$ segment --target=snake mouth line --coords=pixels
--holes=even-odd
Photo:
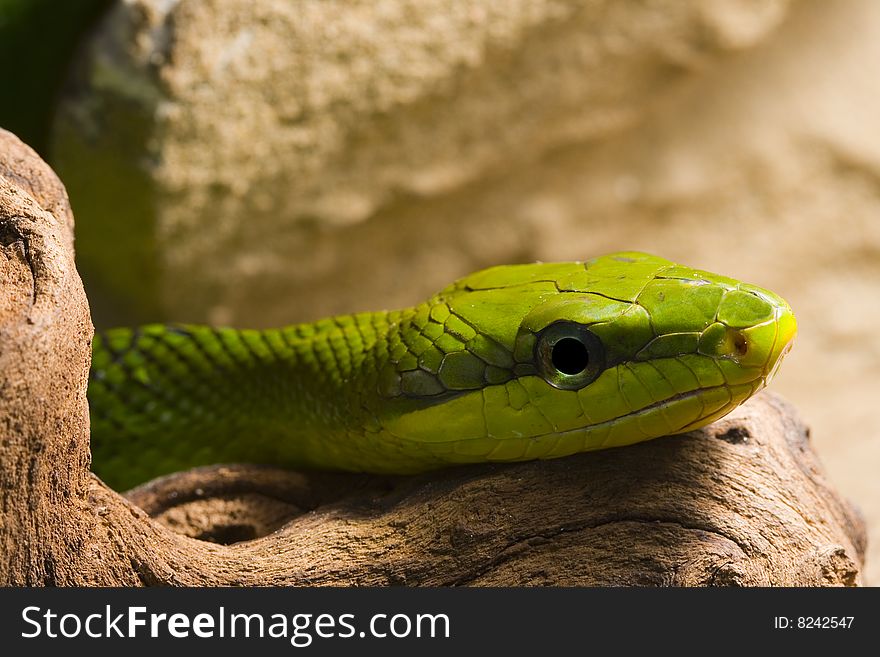
[[[733,403],[733,395],[730,390],[730,384],[720,384],[720,385],[702,388],[677,394],[639,409],[612,419],[567,430],[550,432],[534,436],[534,441],[549,436],[557,436],[571,434],[581,431],[600,429],[610,427],[623,420],[635,418],[642,416],[676,402],[698,397],[703,394],[723,389],[728,392],[729,398],[725,405]],[[684,425],[681,429],[670,431],[669,435],[673,435],[696,422],[717,412],[724,406],[707,413],[704,405],[703,414]],[[760,376],[751,383],[757,382],[758,386],[753,386],[751,394],[753,394],[765,386],[764,377]]]
[[[704,405],[703,411],[699,416],[691,420],[678,429],[671,429],[669,433],[664,435],[675,435],[702,419],[713,415],[726,406],[731,410],[739,404],[733,402],[734,397],[730,389],[730,384],[724,384],[701,388],[676,394],[629,413],[604,421],[563,430],[559,431],[555,430],[531,436],[517,436],[512,439],[525,440],[536,442],[548,438],[570,435],[580,432],[598,430],[609,428],[622,421],[643,416],[661,409],[667,405],[697,397],[704,394],[723,389],[728,393],[728,401],[723,405],[707,413]],[[766,386],[765,376],[761,375],[752,380],[737,385],[752,385],[752,390],[746,398]],[[487,438],[499,441],[504,441],[509,439],[488,434],[483,437],[472,438],[467,440],[481,440]],[[433,441],[433,444],[447,444],[461,441],[456,439],[447,441]],[[420,442],[393,434],[399,440],[414,442]]]

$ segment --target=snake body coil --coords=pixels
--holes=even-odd
[[[779,296],[757,287],[641,253],[617,253],[581,263],[514,265],[487,269],[460,280],[419,305],[405,310],[356,314],[271,330],[243,330],[185,325],[114,329],[95,336],[89,392],[94,470],[110,484],[121,488],[185,467],[220,462],[247,462],[360,471],[410,473],[457,463],[553,458],[583,451],[630,444],[703,426],[723,416],[767,384],[797,329],[791,309]]]

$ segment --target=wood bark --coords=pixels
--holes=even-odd
[[[774,394],[762,393],[726,418],[702,430],[637,445],[544,462],[464,467],[409,478],[297,472],[247,465],[215,466],[173,475],[120,495],[90,473],[86,389],[92,331],[87,302],[73,259],[72,216],[63,187],[48,166],[12,135],[0,130],[0,585],[738,585],[860,585],[866,538],[861,516],[832,488],[810,445],[809,434],[793,407]]]

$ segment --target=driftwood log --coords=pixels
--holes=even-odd
[[[86,298],[74,265],[72,245],[73,220],[63,187],[47,165],[13,136],[0,130],[0,584],[15,585],[369,585],[859,585],[866,535],[861,517],[831,487],[810,446],[809,434],[791,406],[772,394],[760,395],[736,412],[706,429],[635,446],[544,462],[465,467],[413,478],[289,472],[257,466],[219,466],[175,474],[121,496],[90,473],[86,389],[92,330]]]

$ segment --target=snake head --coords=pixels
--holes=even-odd
[[[443,460],[468,461],[549,458],[600,448],[625,445],[665,435],[688,431],[720,418],[766,385],[789,349],[797,330],[790,306],[771,291],[642,253],[619,253],[582,263],[550,263],[489,269],[466,278],[434,299],[443,306],[442,315],[466,323],[483,344],[492,344],[496,353],[495,370],[504,375],[491,382],[482,368],[471,367],[472,378],[452,392],[446,386],[431,405],[394,413],[387,426],[396,437],[428,444]],[[447,361],[486,360],[479,350],[465,345],[460,350],[468,355],[445,354],[439,367],[441,385]]]
[[[649,265],[639,289],[619,290],[616,297],[610,286],[597,293],[594,280],[578,288],[574,285],[542,303],[524,318],[516,339],[515,352],[518,380],[547,415],[567,397],[568,420],[553,422],[557,435],[567,432],[585,438],[579,450],[620,445],[698,428],[723,416],[767,384],[791,346],[796,333],[796,321],[789,305],[773,292],[707,272],[686,268],[640,254],[627,254],[626,262]],[[603,268],[613,277],[620,260],[605,258],[593,262],[592,278],[603,278]],[[546,386],[558,389],[560,394],[539,391]]]

